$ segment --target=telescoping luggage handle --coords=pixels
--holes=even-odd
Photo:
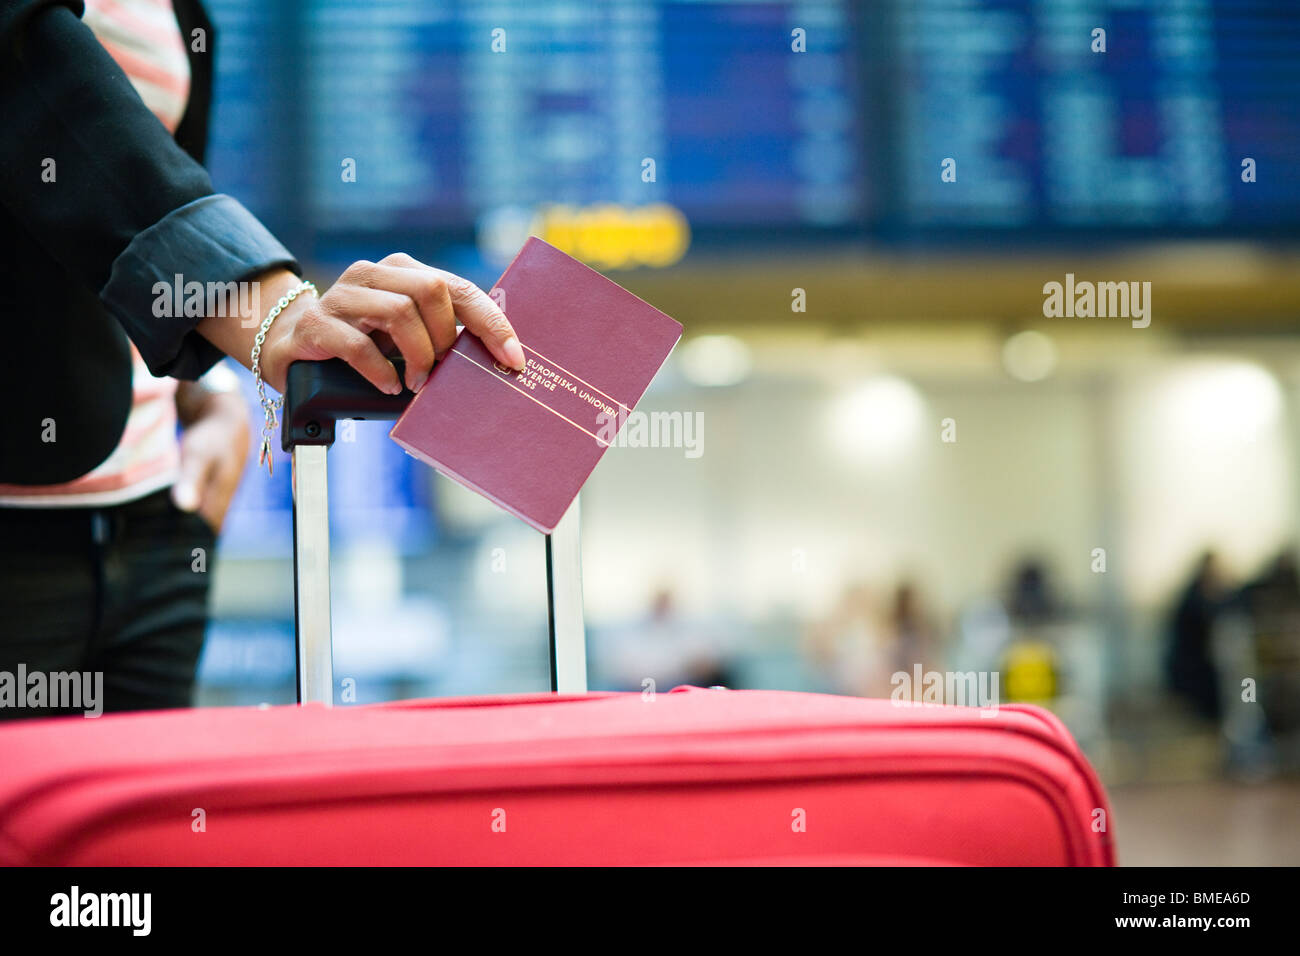
[[[333,689],[330,593],[327,451],[334,441],[336,421],[350,419],[396,419],[414,396],[408,389],[394,397],[379,391],[343,361],[337,359],[318,362],[295,362],[288,368],[283,413],[281,445],[293,458],[295,617],[298,701],[333,704]],[[584,613],[582,596],[579,503],[577,498],[553,532],[546,536],[546,553],[551,689],[563,693],[581,693],[587,690]],[[404,370],[402,360],[396,359],[399,378]]]

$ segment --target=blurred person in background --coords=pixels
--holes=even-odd
[[[1037,557],[1024,557],[1017,561],[1002,592],[975,599],[959,614],[956,643],[952,651],[954,666],[959,670],[1000,670],[1008,666],[1007,653],[1018,646],[1039,657],[1052,655],[1049,645],[1055,634],[1055,628],[1066,616],[1065,607],[1053,590],[1046,564]]]
[[[6,415],[0,443],[0,671],[103,672],[103,710],[187,706],[204,633],[210,549],[246,455],[246,424],[225,391],[174,384],[202,377],[226,353],[252,368],[254,341],[263,325],[259,373],[267,385],[281,393],[292,361],[342,358],[379,389],[397,395],[403,384],[389,354],[402,353],[407,387],[417,389],[456,338],[458,321],[479,336],[502,364],[522,369],[525,357],[502,310],[470,282],[401,254],[354,264],[319,299],[291,253],[234,198],[215,193],[204,167],[215,41],[211,24],[197,0],[8,0],[0,5],[0,108],[6,131],[0,142],[0,232],[4,255],[0,300],[12,363],[0,386]],[[244,284],[254,295],[230,297],[218,311],[159,309],[159,282],[170,296],[172,285]],[[28,707],[7,713],[39,717],[43,710]],[[176,447],[175,418],[188,428]],[[277,299],[285,305],[267,328]]]
[[[1253,618],[1283,619],[1295,614],[1300,608],[1300,577],[1294,557],[1289,550],[1284,550],[1271,561],[1259,575],[1242,586],[1237,599],[1241,605]]]
[[[1265,717],[1261,730],[1275,745],[1282,745],[1285,760],[1289,744],[1300,744],[1300,677],[1300,576],[1293,553],[1288,549],[1279,553],[1257,577],[1243,586],[1235,602],[1250,622],[1250,668],[1258,683],[1258,701]],[[1231,675],[1235,679],[1224,682],[1225,693],[1231,686],[1235,692],[1239,689],[1239,675]],[[1295,747],[1294,758],[1300,759],[1300,747]]]
[[[1027,558],[1020,562],[1014,572],[1009,594],[1008,611],[1014,622],[1021,625],[1031,627],[1056,621],[1065,611],[1059,602],[1050,585],[1046,565],[1037,558]]]
[[[1214,628],[1225,605],[1226,592],[1218,556],[1213,550],[1207,550],[1197,560],[1190,580],[1182,591],[1173,610],[1168,627],[1168,649],[1166,657],[1166,680],[1169,690],[1189,705],[1198,717],[1218,723],[1222,713],[1219,691],[1219,677],[1213,654]]]
[[[610,632],[605,640],[605,669],[619,689],[666,691],[683,684],[705,687],[721,686],[734,687],[734,672],[727,660],[726,648],[711,628],[686,618],[679,610],[673,588],[665,585],[654,590],[646,616],[629,627]]]
[[[882,613],[868,584],[857,582],[845,588],[830,613],[808,629],[806,640],[809,657],[817,668],[825,674],[833,690],[840,693],[869,697],[886,698],[892,693],[891,678],[897,668],[895,624],[888,615]]]
[[[924,672],[938,669],[940,652],[932,621],[921,600],[917,586],[911,579],[902,579],[894,589],[889,607],[881,611],[869,586],[861,581],[845,589],[836,606],[827,617],[810,628],[807,639],[810,656],[839,692],[869,697],[889,698],[895,690],[894,675],[902,672],[912,678],[918,664]]]
[[[1053,588],[1047,564],[1036,556],[1026,556],[1017,560],[1001,593],[974,599],[959,613],[956,638],[950,652],[951,666],[958,671],[989,671],[999,673],[1001,690],[1007,699],[1054,705],[1062,686],[1063,657],[1061,644],[1074,639],[1073,621],[1067,607]]]
[[[911,580],[903,580],[897,586],[889,622],[894,650],[895,671],[911,671],[915,664],[921,664],[923,670],[940,670],[940,648],[932,622],[919,596],[917,587]]]

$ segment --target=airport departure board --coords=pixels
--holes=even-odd
[[[864,215],[864,171],[857,139],[860,116],[846,5],[823,3],[800,15],[792,3],[525,3],[321,0],[307,5],[304,26],[309,61],[310,185],[313,214],[341,225],[468,223],[495,209],[541,203],[637,205],[668,201],[697,224],[847,223]],[[793,55],[791,32],[801,25],[813,38],[806,54]],[[340,165],[344,158],[356,159],[356,183],[345,182]]]
[[[499,215],[551,204],[574,208],[666,204],[682,214],[700,244],[758,241],[792,234],[895,238],[976,232],[1034,239],[1048,234],[1285,235],[1300,223],[1300,3],[1288,0],[881,0],[872,3],[662,0],[497,0],[207,0],[218,29],[218,89],[210,162],[217,186],[243,198],[289,239],[320,256],[365,235],[467,239]]]
[[[892,68],[897,78],[896,162],[902,178],[896,220],[901,225],[1191,229],[1227,226],[1249,229],[1295,224],[1300,202],[1300,3],[1251,0],[990,0],[909,0],[898,7]],[[953,159],[954,175],[944,179],[940,165]]]

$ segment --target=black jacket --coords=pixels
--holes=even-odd
[[[173,0],[193,71],[189,106],[174,139],[139,99],[125,74],[80,20],[83,0],[0,0],[0,483],[45,484],[76,479],[101,463],[119,442],[131,404],[130,336],[154,374],[194,379],[221,357],[218,351],[192,329],[199,319],[154,317],[155,282],[238,282],[279,264],[298,271],[290,253],[237,201],[214,192],[202,165],[212,84],[213,30],[197,0]]]

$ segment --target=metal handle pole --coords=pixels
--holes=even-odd
[[[587,673],[582,585],[579,499],[575,498],[574,502],[551,534],[546,536],[546,554],[550,642],[551,690],[561,693],[585,693],[587,689]]]
[[[327,459],[328,445],[295,445],[292,450],[294,509],[294,557],[297,654],[297,686],[299,703],[319,702],[332,707],[333,698]]]

